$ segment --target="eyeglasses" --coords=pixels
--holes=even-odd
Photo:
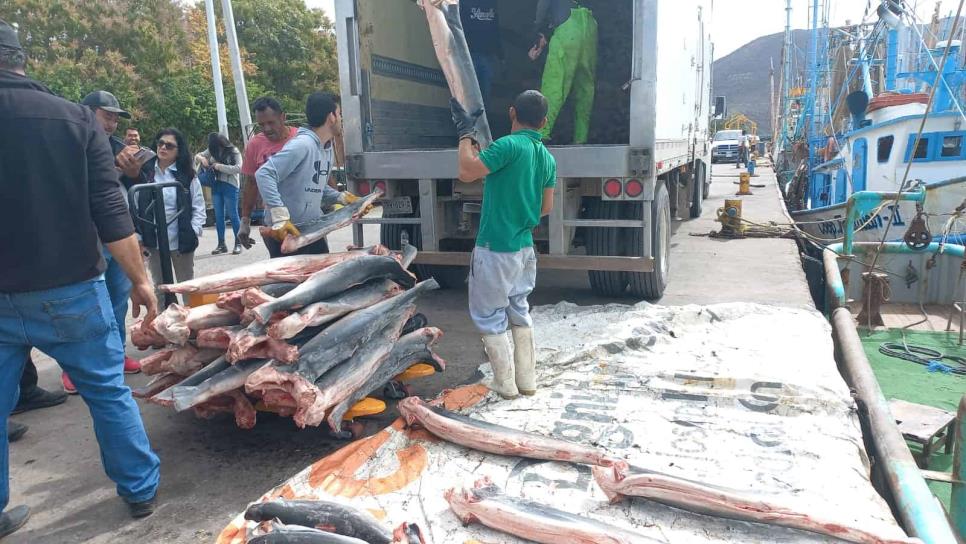
[[[176,143],[172,143],[167,141],[162,140],[158,142],[158,147],[161,148],[169,150],[174,150],[178,149],[178,145]]]

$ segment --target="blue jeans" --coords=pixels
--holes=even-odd
[[[110,299],[123,351],[126,344],[126,327],[125,323],[132,285],[126,274],[105,246],[103,253],[107,266],[104,276],[107,291]]]
[[[520,327],[532,327],[532,320],[529,314],[529,306],[527,298],[534,288],[536,281],[536,254],[532,246],[513,253],[497,252],[481,247],[476,247],[472,252],[468,294],[471,319],[481,334],[486,335],[502,334],[508,329],[508,325]]]
[[[240,225],[240,219],[238,207],[239,189],[231,184],[220,181],[216,181],[211,191],[214,209],[216,228],[219,246],[225,245],[225,226],[226,212],[232,223],[232,228],[237,243],[237,236]]]
[[[0,509],[6,508],[9,498],[9,463],[7,419],[17,400],[18,384],[31,346],[36,347],[56,360],[69,375],[89,409],[105,472],[116,483],[117,493],[128,502],[139,502],[155,497],[159,480],[159,460],[151,448],[137,406],[124,382],[123,367],[123,350],[116,330],[116,322],[104,280],[97,279],[48,290],[22,293],[0,293],[0,428]]]

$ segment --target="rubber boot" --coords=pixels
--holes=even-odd
[[[535,346],[532,327],[512,327],[512,334],[514,346],[514,358],[515,380],[519,393],[526,396],[532,396],[536,393],[535,360]]]
[[[506,333],[494,335],[487,335],[482,338],[485,350],[493,371],[493,380],[488,387],[506,399],[512,399],[519,396],[519,392],[515,383],[513,361],[509,340]]]

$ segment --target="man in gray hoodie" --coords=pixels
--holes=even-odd
[[[323,208],[339,203],[345,205],[359,198],[347,192],[339,192],[328,185],[334,161],[334,141],[342,132],[341,109],[337,97],[327,93],[315,92],[307,98],[305,110],[308,126],[299,129],[295,137],[288,141],[283,148],[258,169],[255,175],[257,186],[266,207],[266,223],[272,226],[271,236],[264,238],[271,257],[276,258],[282,256],[281,243],[288,234],[300,235],[298,228],[321,218]],[[323,239],[292,254],[315,254],[328,253],[327,241]]]

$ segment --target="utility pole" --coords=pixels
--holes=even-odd
[[[218,125],[218,129],[220,133],[227,137],[228,135],[228,127],[224,96],[224,92],[220,64],[220,57],[218,49],[217,33],[215,16],[213,4],[213,0],[205,0],[205,6],[207,22],[208,38],[212,68],[212,76],[214,84]]]
[[[244,145],[247,146],[252,126],[251,115],[238,42],[231,0],[222,0],[222,5],[227,41],[231,63],[237,104],[238,108],[243,141]]]

